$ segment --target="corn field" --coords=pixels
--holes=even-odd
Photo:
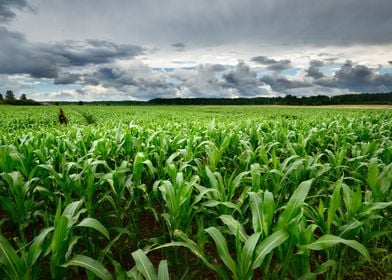
[[[0,279],[277,279],[392,279],[392,110],[247,107],[156,107],[64,106],[64,111],[69,120],[67,127],[58,124],[58,106],[16,107],[1,106],[0,114]]]

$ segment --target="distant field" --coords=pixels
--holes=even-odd
[[[81,279],[94,274],[102,279],[170,279],[194,279],[359,279],[392,279],[392,106],[324,106],[320,107],[256,106],[62,106],[69,125],[60,125],[58,120],[59,106],[24,107],[0,106],[0,244],[0,275],[12,279]]]

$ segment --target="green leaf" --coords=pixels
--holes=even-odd
[[[368,171],[368,182],[369,186],[373,192],[378,193],[378,189],[376,189],[377,185],[378,173],[378,163],[377,158],[372,158],[370,161]]]
[[[157,279],[157,275],[152,263],[151,262],[144,252],[140,249],[138,249],[138,250],[132,253],[132,256],[135,261],[137,270],[147,279],[150,280],[155,280]]]
[[[254,232],[262,232],[263,226],[262,217],[261,200],[258,194],[254,192],[250,192],[248,193],[249,197],[249,201],[252,215],[252,223]]]
[[[110,239],[108,231],[99,221],[93,218],[85,218],[76,226],[79,227],[86,227],[94,229],[101,233],[108,239]]]
[[[363,225],[363,223],[358,221],[359,220],[353,219],[353,221],[351,223],[343,225],[344,226],[339,227],[338,232],[340,232],[339,236],[344,237],[345,234],[350,232],[350,231],[359,227]]]
[[[241,208],[237,205],[229,201],[222,202],[214,200],[208,200],[207,202],[203,203],[203,206],[206,207],[211,207],[213,208],[219,205],[222,205],[228,208],[234,209],[241,213]]]
[[[70,216],[71,217],[75,216],[77,209],[82,205],[83,201],[81,199],[80,201],[76,201],[69,204],[64,210],[62,215],[66,216]]]
[[[158,270],[158,280],[170,280],[168,269],[168,265],[166,260],[162,260],[159,265]]]
[[[275,205],[274,198],[272,193],[268,191],[265,191],[264,193],[262,207],[262,220],[263,228],[262,228],[265,235],[265,236],[269,236],[270,228],[272,223],[275,210]]]
[[[0,234],[0,263],[4,264],[5,266],[6,271],[8,271],[9,277],[14,279],[18,279],[22,278],[26,270],[23,264],[23,261],[17,255],[14,249],[11,245],[7,240],[7,239]]]
[[[337,265],[336,261],[332,260],[329,260],[325,262],[318,267],[315,272],[308,272],[301,276],[298,280],[312,280],[317,279],[316,277],[326,272],[330,269],[337,266]]]
[[[313,179],[302,182],[300,185],[299,185],[292,195],[285,209],[281,214],[277,224],[277,229],[283,228],[290,223],[292,219],[296,216],[298,211],[301,207],[306,198],[311,186]]]
[[[213,239],[217,248],[219,256],[224,263],[232,272],[236,276],[237,272],[236,264],[230,255],[228,250],[228,246],[226,241],[224,237],[218,229],[214,227],[210,227],[204,230],[213,238]]]
[[[209,180],[210,186],[211,188],[219,190],[219,187],[218,182],[214,174],[209,168],[207,165],[205,168],[207,176]]]
[[[37,260],[42,252],[43,248],[42,245],[46,237],[50,232],[54,230],[54,227],[50,227],[41,231],[41,233],[36,237],[35,237],[33,242],[29,249],[28,256],[28,265],[32,267]]]
[[[179,230],[175,230],[174,232],[174,236],[184,241],[182,242],[171,242],[154,248],[154,250],[170,247],[177,247],[179,246],[187,248],[197,257],[202,260],[205,265],[214,271],[218,273],[221,277],[222,278],[226,279],[225,275],[219,267],[209,262],[206,257],[202,251],[195,242],[188,238],[186,234]]]
[[[105,280],[109,280],[113,279],[113,278],[109,271],[101,264],[95,260],[87,256],[81,255],[76,255],[75,257],[70,260],[70,261],[63,265],[61,266],[65,267],[74,266],[82,267],[88,270],[93,273],[98,277],[101,279]]]
[[[324,250],[337,245],[340,244],[344,244],[354,249],[364,256],[366,260],[370,261],[370,256],[368,251],[363,245],[358,242],[354,240],[348,240],[332,235],[324,235],[316,241],[310,244],[303,246],[306,248],[312,250]]]
[[[61,216],[55,228],[53,236],[51,245],[51,249],[53,254],[57,254],[60,250],[61,246],[68,236],[68,232],[67,228],[68,222],[68,218],[65,216]]]
[[[329,233],[330,231],[330,227],[332,222],[335,218],[335,213],[339,208],[341,205],[341,194],[340,194],[342,186],[342,180],[343,179],[339,180],[335,186],[331,197],[330,200],[327,212],[328,213],[327,220],[327,229]]]
[[[224,224],[228,227],[230,232],[236,237],[238,232],[241,241],[245,243],[248,238],[248,236],[242,224],[240,224],[240,222],[236,220],[230,215],[222,215],[218,218],[220,218]]]
[[[289,237],[289,235],[286,231],[282,230],[280,230],[265,238],[256,248],[256,254],[254,262],[252,268],[255,269],[261,265],[264,260],[264,258],[276,248],[286,241]]]
[[[253,264],[253,257],[255,253],[255,249],[260,238],[261,234],[261,232],[256,232],[248,238],[243,247],[241,253],[241,258],[240,265],[242,268],[243,275],[248,275],[249,271]]]

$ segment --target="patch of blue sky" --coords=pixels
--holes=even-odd
[[[75,84],[57,85],[53,83],[53,80],[49,79],[41,79],[39,80],[35,80],[34,83],[30,83],[31,87],[22,91],[25,92],[37,93],[42,92],[49,92],[74,89],[80,88],[80,84]],[[27,84],[29,84],[30,80],[29,78],[24,81]]]
[[[392,67],[382,67],[382,68],[378,70],[379,74],[392,74]]]
[[[271,75],[273,72],[274,71],[270,71],[263,69],[259,68],[256,68],[252,70],[256,72],[256,77],[259,78],[260,78],[267,75]]]
[[[190,67],[181,67],[181,69],[185,70],[192,71],[196,69],[196,67],[192,66],[188,66]]]
[[[292,68],[285,70],[280,73],[284,76],[289,76],[293,77],[298,75],[300,71],[300,69],[298,68]]]
[[[153,68],[152,68],[154,72],[171,73],[176,69],[178,68],[172,67],[155,67]],[[181,69],[191,71],[196,69],[196,67],[192,66],[190,67],[179,67],[179,69]]]
[[[319,71],[324,74],[326,75],[330,75],[335,73],[336,71],[340,69],[340,66],[337,66],[333,65],[335,66],[324,66],[319,68]]]
[[[151,69],[155,72],[168,73],[173,72],[175,68],[169,68],[165,67],[167,68],[159,67],[155,67]]]

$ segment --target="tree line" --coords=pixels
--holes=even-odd
[[[371,93],[353,94],[333,96],[331,97],[323,95],[304,97],[299,98],[299,97],[288,95],[284,97],[267,97],[245,98],[181,98],[159,99],[153,99],[146,102],[147,104],[162,105],[295,105],[302,106],[300,105],[310,106],[347,104],[354,105],[392,105],[392,92],[390,93]]]
[[[0,92],[0,104],[19,105],[40,105],[40,103],[31,99],[28,99],[26,95],[27,94],[21,94],[20,98],[18,100],[15,96],[12,90],[7,90],[5,94],[5,98]]]
[[[331,97],[322,95],[303,97],[298,97],[290,95],[283,97],[266,97],[244,98],[158,98],[145,101],[117,101],[67,102],[65,101],[47,102],[54,105],[67,104],[75,104],[82,105],[86,104],[93,105],[293,105],[300,106],[341,105],[392,105],[392,92],[388,93],[372,93],[352,94],[332,96]],[[2,94],[0,92],[0,104],[21,105],[40,105],[40,103],[31,99],[28,99],[25,94],[22,94],[19,99],[16,99],[12,90],[7,90],[4,99]]]

